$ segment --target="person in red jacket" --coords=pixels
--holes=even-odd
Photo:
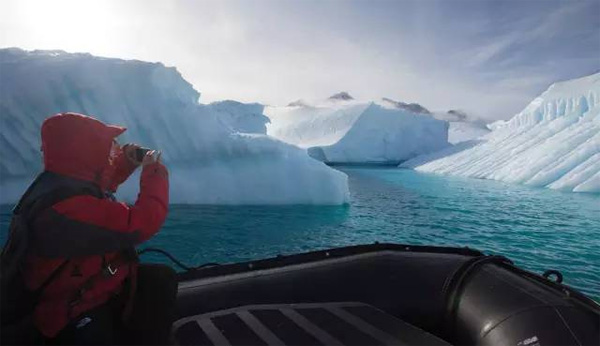
[[[167,217],[169,188],[167,168],[161,163],[159,152],[148,151],[140,162],[136,156],[139,146],[131,144],[120,147],[115,139],[127,129],[118,126],[108,125],[92,117],[74,113],[61,113],[44,120],[41,131],[44,172],[28,190],[19,204],[31,204],[43,199],[45,205],[26,219],[31,230],[25,258],[21,266],[25,285],[31,291],[42,289],[33,312],[33,323],[48,343],[69,344],[108,344],[121,343],[135,333],[133,343],[167,343],[174,310],[176,287],[174,272],[166,266],[138,266],[134,247],[150,238],[158,232]],[[142,166],[139,195],[132,206],[115,200],[112,194],[138,167]]]

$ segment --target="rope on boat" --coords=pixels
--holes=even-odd
[[[138,251],[138,255],[143,255],[141,254],[152,252],[161,254],[165,256],[173,262],[177,266],[185,271],[190,271],[206,267],[220,265],[217,263],[206,263],[196,267],[191,267],[183,263],[168,252],[164,250],[157,248],[145,248],[145,249]]]

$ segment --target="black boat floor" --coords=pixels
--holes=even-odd
[[[271,305],[252,305],[182,318],[173,324],[173,335],[178,345],[449,345],[448,343],[420,329],[382,311],[372,306],[361,303],[350,302],[338,303],[283,304]]]

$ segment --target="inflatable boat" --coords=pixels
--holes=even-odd
[[[576,290],[561,283],[563,277],[554,270],[540,275],[516,267],[506,257],[485,255],[479,251],[467,248],[434,247],[376,243],[371,245],[354,246],[234,264],[209,266],[179,274],[178,317],[173,326],[173,343],[184,345],[504,345],[527,346],[566,345],[600,345],[600,308],[598,304]]]

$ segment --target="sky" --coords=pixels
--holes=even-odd
[[[357,99],[376,100],[385,97],[406,102],[417,102],[433,111],[460,109],[487,120],[506,119],[516,114],[553,82],[580,77],[600,71],[600,0],[534,0],[489,1],[481,0],[319,1],[307,0],[285,1],[241,0],[237,1],[143,0],[1,0],[0,5],[0,48],[15,47],[26,49],[57,49],[69,52],[88,52],[92,55],[158,62],[175,67],[201,94],[201,103],[225,99],[281,106],[301,98],[313,103],[340,91],[347,91]]]

